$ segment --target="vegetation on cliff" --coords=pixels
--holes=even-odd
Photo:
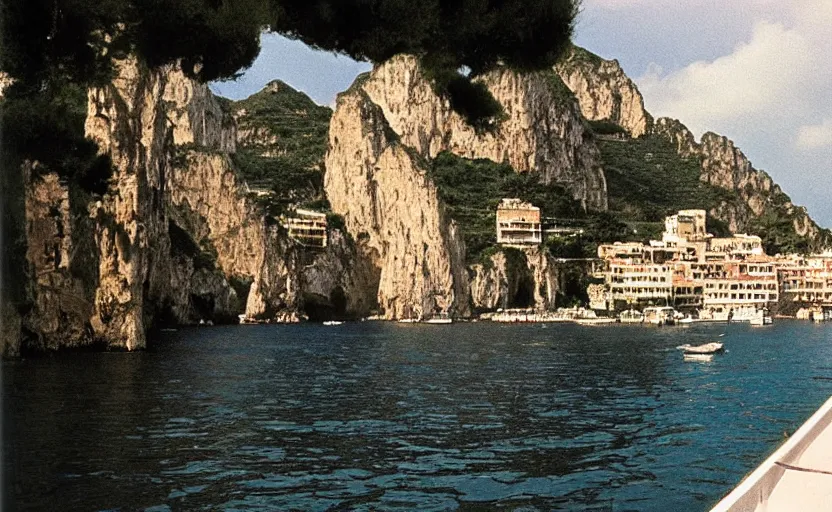
[[[447,207],[450,215],[458,225],[467,249],[467,258],[469,262],[481,261],[492,253],[488,249],[496,246],[496,209],[502,198],[519,198],[541,208],[542,215],[547,217],[572,218],[582,216],[580,204],[576,201],[561,187],[555,184],[540,184],[538,175],[531,173],[517,173],[509,164],[499,164],[487,159],[466,159],[447,152],[442,152],[430,164],[429,175],[439,191],[440,197]]]
[[[323,160],[326,149],[331,109],[316,104],[306,95],[279,81],[274,81],[261,91],[243,100],[228,103],[227,107],[238,121],[238,139],[237,152],[233,157],[236,166],[252,187],[271,189],[273,195],[264,201],[272,214],[277,215],[292,207],[309,207],[328,210],[323,193]]]
[[[655,222],[662,221],[664,217],[680,209],[712,209],[724,201],[735,200],[736,196],[729,191],[700,181],[701,159],[692,157],[687,159],[680,157],[675,148],[665,138],[649,135],[636,139],[627,138],[615,140],[600,139],[599,142],[608,188],[610,210],[614,212],[623,220]]]

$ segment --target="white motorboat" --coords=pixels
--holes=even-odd
[[[601,325],[615,323],[618,321],[613,318],[606,318],[602,317],[600,318],[594,318],[576,319],[575,322],[581,325]]]
[[[687,343],[676,348],[683,350],[686,356],[687,355],[691,354],[702,355],[712,354],[723,351],[724,347],[724,344],[719,342],[710,342],[703,345],[693,346]]]
[[[676,311],[671,307],[648,307],[643,310],[644,316],[644,322],[660,326],[663,325],[672,325],[675,321]]]
[[[334,326],[343,324],[343,322],[341,321],[325,321],[324,320],[323,325],[328,326]]]
[[[694,321],[692,317],[688,316],[678,320],[678,323],[681,324],[692,324]]]
[[[419,319],[409,318],[398,319],[398,323],[417,323],[420,321]]]
[[[709,362],[713,360],[714,354],[689,354],[685,353],[683,357],[685,361],[696,362]]]
[[[424,323],[433,324],[450,324],[454,321],[450,318],[444,317],[446,318],[438,318],[434,317],[424,321]]]
[[[619,316],[620,323],[644,323],[644,315],[640,311],[632,309],[622,311]]]

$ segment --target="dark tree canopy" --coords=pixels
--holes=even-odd
[[[230,77],[251,64],[259,51],[259,35],[264,29],[298,39],[315,48],[342,53],[357,59],[381,62],[398,53],[416,54],[432,67],[457,69],[466,65],[476,76],[500,62],[520,70],[552,66],[570,37],[578,0],[98,0],[4,0],[2,7],[2,58],[0,68],[18,78],[45,80],[54,75],[84,84],[104,77],[111,57],[131,51],[153,66],[182,59],[185,68],[203,81]]]
[[[4,131],[3,146],[17,157],[35,160],[68,177],[88,172],[95,163],[95,149],[83,138],[84,94],[86,87],[106,83],[112,76],[114,59],[133,54],[150,67],[179,62],[187,74],[204,81],[234,77],[253,62],[259,52],[259,37],[264,30],[280,33],[317,48],[379,63],[400,52],[419,56],[439,93],[450,97],[451,105],[477,127],[489,127],[502,109],[485,88],[470,79],[501,63],[520,70],[552,66],[570,40],[577,0],[0,0],[0,68],[16,80],[5,94],[2,125],[20,129]],[[471,70],[470,76],[462,76],[458,71],[463,66]]]

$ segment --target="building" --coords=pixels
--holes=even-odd
[[[832,257],[820,255],[809,257],[788,257],[777,261],[776,267],[782,295],[787,300],[805,305],[811,305],[832,308]]]
[[[713,238],[708,241],[708,246],[706,255],[706,259],[743,259],[754,256],[760,256],[764,255],[761,238],[754,235],[740,234],[736,234],[731,237],[723,238]]]
[[[497,244],[509,246],[520,246],[537,245],[542,242],[541,221],[540,209],[519,199],[511,199],[507,198],[502,200],[497,209],[496,218]]]
[[[673,267],[668,264],[636,263],[620,260],[611,260],[605,278],[605,283],[609,292],[609,304],[614,307],[624,305],[647,305],[651,304],[668,305],[673,302]]]
[[[676,214],[665,218],[665,231],[663,234],[663,242],[671,242],[686,241],[691,242],[702,241],[711,236],[706,230],[706,210],[681,210]]]
[[[288,230],[289,237],[295,240],[305,246],[316,247],[327,247],[327,225],[326,214],[309,210],[301,209],[297,209],[292,216],[281,218],[284,227]]]
[[[774,263],[761,258],[752,260],[737,262],[730,262],[725,265],[725,275],[721,277],[709,278],[704,279],[704,292],[702,309],[714,318],[720,318],[732,311],[736,312],[742,310],[754,310],[773,307],[779,299],[777,275]]]
[[[832,307],[832,255],[827,266],[815,262],[812,267],[805,261],[794,261],[778,264],[764,254],[760,237],[742,234],[717,239],[706,231],[706,212],[702,210],[683,210],[665,219],[665,231],[660,242],[654,240],[647,244],[631,242],[599,245],[598,256],[608,264],[603,274],[596,276],[605,278],[609,309],[619,309],[623,303],[629,305],[671,305],[680,310],[701,311],[703,315],[718,318],[726,317],[730,311],[750,311],[773,307],[779,298],[778,274],[786,280],[789,291],[796,299],[828,300]]]

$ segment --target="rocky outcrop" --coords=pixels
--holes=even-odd
[[[472,265],[470,271],[471,276],[470,283],[472,305],[476,311],[493,311],[499,308],[512,308],[521,307],[539,310],[555,310],[558,305],[559,296],[571,285],[570,280],[587,274],[585,270],[578,268],[578,272],[574,273],[576,262],[561,261],[549,255],[546,250],[536,246],[522,249],[504,249],[491,256],[487,265],[481,264]],[[575,287],[580,288],[583,284],[579,284]],[[586,263],[578,262],[579,266]]]
[[[249,195],[245,183],[239,179],[226,154],[190,151],[182,156],[183,161],[172,169],[170,179],[171,217],[198,241],[216,255],[217,264],[226,276],[242,281],[250,281],[251,285],[245,309],[246,317],[259,320],[274,320],[277,313],[282,321],[287,318],[282,311],[297,309],[298,291],[297,250],[276,224],[268,225]],[[296,316],[289,315],[295,321]]]
[[[318,319],[366,317],[377,309],[377,291],[379,287],[379,270],[362,254],[373,249],[360,247],[366,244],[366,239],[359,245],[339,229],[329,229],[328,234],[328,244],[325,250],[314,254],[312,263],[303,268],[301,276],[305,310],[307,314],[313,313],[314,308],[325,308]]]
[[[405,146],[412,148],[422,157],[433,158],[442,151],[449,151],[466,158],[486,158],[496,162],[508,162],[516,171],[538,173],[542,183],[557,183],[566,189],[588,209],[603,210],[607,208],[606,183],[592,134],[584,126],[578,104],[554,72],[519,73],[498,69],[479,78],[504,108],[505,117],[492,131],[478,132],[451,109],[449,101],[438,96],[414,57],[398,55],[376,69],[361,82],[352,86],[364,91],[371,102],[380,107],[389,126]]]
[[[677,120],[662,117],[654,122],[651,115],[645,110],[642,96],[635,85],[624,73],[617,61],[603,59],[581,48],[573,47],[555,68],[563,80],[578,99],[583,116],[590,121],[603,121],[622,127],[631,137],[658,136],[670,141],[682,159],[698,159],[701,163],[701,181],[730,192],[721,202],[710,209],[710,215],[726,223],[728,228],[735,232],[753,232],[754,222],[765,213],[772,213],[775,217],[788,219],[792,223],[795,235],[820,243],[821,231],[803,208],[795,206],[766,173],[755,169],[743,153],[728,138],[712,133],[705,133],[699,142],[689,130]]]
[[[187,79],[175,65],[149,71],[132,59],[117,62],[117,74],[110,84],[89,91],[85,133],[113,163],[107,193],[95,198],[72,182],[64,183],[53,173],[42,172],[36,164],[24,167],[26,262],[28,267],[31,308],[21,319],[21,336],[27,336],[26,349],[49,350],[101,342],[109,348],[136,349],[146,346],[146,331],[158,322],[193,323],[201,320],[236,321],[238,312],[263,320],[297,321],[299,300],[295,247],[277,225],[268,225],[230,166],[228,153],[235,150],[236,138],[233,120],[225,114],[206,86]],[[7,353],[17,350],[11,343]]]
[[[417,154],[399,142],[388,125],[383,112],[363,90],[355,89],[339,96],[330,129],[330,149],[326,157],[325,189],[334,211],[344,216],[347,229],[358,241],[362,257],[379,270],[378,305],[385,318],[394,319],[448,314],[454,316],[468,315],[468,285],[464,262],[464,251],[456,225],[445,212],[435,186],[426,175],[424,164]]]
[[[37,339],[32,341],[41,349],[55,349],[64,344],[80,345],[92,342],[89,326],[93,305],[89,291],[93,287],[74,271],[78,268],[73,240],[78,240],[76,231],[86,219],[75,222],[70,207],[69,186],[61,182],[55,173],[41,174],[38,165],[24,164],[24,173],[27,251],[26,259],[29,264],[31,304],[31,310],[25,315],[22,324],[26,329],[37,334]]]
[[[700,159],[701,165],[700,180],[713,186],[730,191],[735,195],[735,200],[724,200],[708,213],[726,223],[732,232],[752,232],[754,220],[768,213],[790,220],[795,234],[816,242],[822,232],[803,207],[795,206],[768,174],[755,168],[741,150],[729,138],[710,132],[705,133],[697,143],[692,133],[678,120],[661,118],[656,121],[654,134],[670,141],[676,147],[680,157]]]
[[[500,69],[479,78],[504,108],[505,118],[490,131],[476,131],[451,109],[448,101],[438,96],[414,57],[397,56],[360,78],[339,99],[330,125],[329,148],[326,158],[325,190],[334,212],[344,215],[347,229],[356,240],[363,259],[379,271],[378,306],[385,318],[429,317],[435,314],[468,315],[471,305],[482,309],[503,301],[518,285],[501,273],[499,262],[489,270],[473,269],[475,286],[471,288],[465,261],[465,248],[455,223],[447,213],[435,186],[426,173],[431,160],[445,150],[465,158],[482,158],[509,163],[519,172],[537,173],[541,183],[558,183],[590,209],[606,209],[606,184],[592,133],[586,129],[575,100],[553,71],[523,74]],[[546,260],[541,256],[528,268],[537,281],[528,293],[544,307],[548,307],[548,298],[538,297],[546,288]]]
[[[652,124],[652,116],[645,110],[643,98],[633,81],[625,74],[617,60],[605,60],[581,48],[573,46],[557,65],[555,69],[563,81],[576,97],[580,105],[581,112],[586,119],[593,121],[605,121],[621,126],[633,137],[639,137],[649,132]]]

